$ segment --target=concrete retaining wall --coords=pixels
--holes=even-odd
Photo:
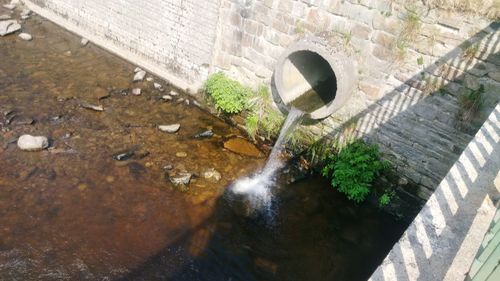
[[[419,1],[345,0],[234,0],[183,1],[165,0],[138,1],[126,0],[94,1],[31,0],[26,2],[37,12],[148,69],[166,78],[181,88],[196,89],[210,72],[221,70],[241,81],[255,86],[270,81],[277,59],[291,43],[307,35],[318,33],[330,34],[333,42],[355,55],[360,77],[359,84],[345,108],[320,123],[306,127],[309,132],[319,137],[336,137],[344,124],[355,124],[358,133],[379,144],[402,176],[419,185],[420,189],[409,191],[426,200],[469,142],[500,97],[500,62],[499,25],[480,17],[425,9]],[[463,120],[459,97],[479,88],[481,84],[485,89],[483,110],[471,120]],[[409,41],[402,45],[400,39],[414,23],[418,23]]]

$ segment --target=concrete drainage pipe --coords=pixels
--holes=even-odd
[[[342,43],[318,37],[313,36],[294,43],[286,50],[277,63],[272,82],[273,97],[281,110],[287,111],[292,105],[307,113],[308,117],[312,119],[322,119],[328,117],[343,106],[352,95],[357,81],[357,73],[354,59],[341,49]]]

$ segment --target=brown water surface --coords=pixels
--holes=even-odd
[[[361,280],[369,275],[403,231],[403,226],[373,209],[354,206],[332,190],[324,180],[314,178],[281,188],[277,195],[276,214],[272,221],[262,216],[242,216],[225,188],[237,178],[249,174],[263,166],[265,160],[238,155],[222,148],[224,136],[241,135],[240,131],[193,105],[193,98],[184,94],[174,98],[174,102],[164,102],[159,98],[171,90],[163,80],[164,92],[154,89],[152,82],[131,83],[134,66],[90,44],[84,47],[80,46],[80,38],[34,15],[23,24],[23,30],[33,35],[33,42],[22,41],[15,34],[0,39],[0,280],[335,280]],[[22,152],[14,142],[21,134],[46,135],[52,140],[50,149],[39,152]],[[168,181],[163,168],[168,165],[174,166],[170,173],[188,171],[196,175],[186,192],[179,191]],[[222,174],[222,179],[217,183],[198,177],[207,168],[214,168]],[[179,122],[182,128],[175,134],[160,132],[156,125],[166,125]],[[112,156],[134,150],[134,155],[126,161],[116,161]],[[103,113],[83,108],[85,103],[104,106]],[[192,136],[210,129],[216,134],[210,138],[196,138]],[[132,96],[129,90],[136,87],[142,88],[142,96]],[[179,98],[191,100],[188,105]]]

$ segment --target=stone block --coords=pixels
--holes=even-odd
[[[358,38],[366,40],[369,39],[372,31],[371,27],[370,27],[367,25],[363,24],[355,23],[353,27],[351,28],[352,36]]]
[[[392,48],[396,39],[396,37],[390,34],[383,31],[374,31],[372,36],[371,41],[384,47],[388,49]]]
[[[379,45],[375,45],[373,48],[372,54],[377,58],[383,61],[392,61],[393,59],[393,55],[390,49],[384,47]]]
[[[372,25],[375,30],[381,30],[389,33],[395,35],[399,34],[401,30],[402,25],[401,21],[397,19],[394,17],[386,17],[378,13],[374,13],[373,18]]]
[[[380,87],[374,83],[372,83],[365,81],[360,81],[359,86],[360,90],[364,93],[365,93],[368,98],[373,100],[378,99],[381,97],[382,92]]]

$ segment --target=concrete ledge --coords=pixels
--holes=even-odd
[[[439,280],[456,281],[463,280],[468,272],[476,254],[495,214],[496,209],[495,203],[499,198],[500,191],[494,182],[498,179],[500,164],[500,103],[495,108],[474,138],[469,144],[418,215],[370,279],[374,281],[404,281],[417,280],[422,281]]]
[[[23,0],[22,2],[31,10],[37,14],[76,34],[87,39],[91,42],[103,48],[144,69],[162,78],[167,80],[175,86],[185,91],[198,91],[202,85],[201,81],[191,83],[177,76],[171,72],[140,56],[126,49],[116,45],[109,41],[101,38],[83,29],[77,25],[57,14],[47,9],[42,8],[31,1]]]

